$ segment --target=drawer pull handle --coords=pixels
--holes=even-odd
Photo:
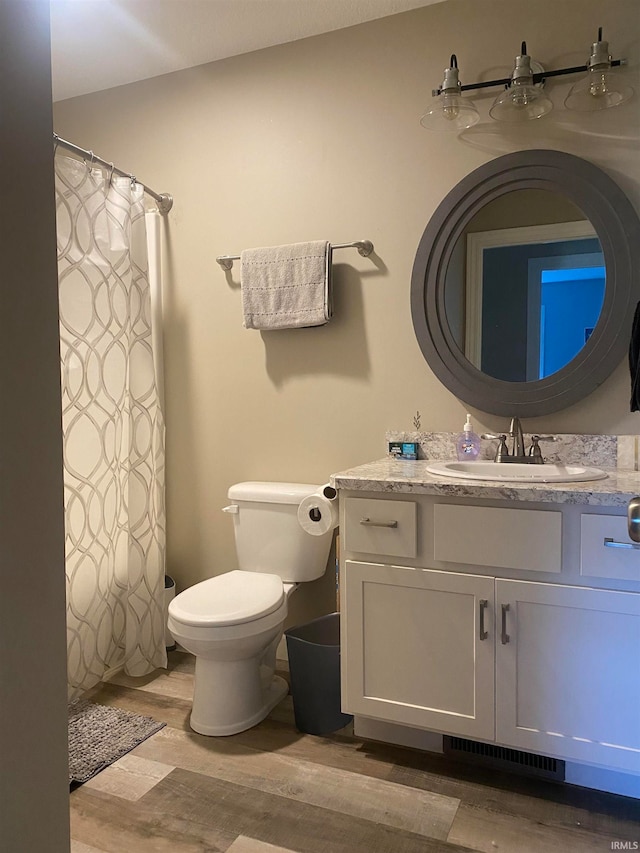
[[[510,638],[506,631],[507,613],[510,608],[510,604],[502,604],[501,607],[502,618],[501,635],[501,641],[503,645],[509,643]]]
[[[398,528],[398,520],[386,521],[376,521],[369,518],[363,518],[360,520],[360,524],[365,525],[378,527],[391,528]]]
[[[485,629],[485,612],[488,605],[488,599],[479,599],[479,639],[482,641],[487,639],[488,633]]]
[[[615,548],[627,549],[640,550],[640,544],[620,542],[608,537],[604,537],[604,547]]]

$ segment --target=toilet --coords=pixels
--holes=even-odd
[[[290,596],[298,584],[318,579],[325,572],[333,535],[332,529],[320,535],[308,534],[298,522],[298,507],[302,500],[318,491],[322,486],[308,484],[259,482],[244,482],[232,486],[227,493],[231,503],[223,510],[232,515],[239,568],[203,581],[177,595],[168,606],[168,629],[177,643],[196,657],[194,694],[190,725],[197,733],[213,736],[231,735],[248,729],[260,722],[288,693],[288,686],[284,679],[274,675],[277,647],[282,636]]]

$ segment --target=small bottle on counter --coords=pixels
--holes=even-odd
[[[473,461],[478,458],[480,451],[480,438],[473,430],[471,422],[471,415],[467,412],[466,422],[461,433],[458,438],[456,444],[457,457],[459,461]]]

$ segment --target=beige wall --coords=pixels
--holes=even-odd
[[[600,25],[616,53],[631,56],[637,73],[640,29],[637,0],[539,0],[534,4],[520,0],[449,0],[445,3],[56,105],[56,131],[131,170],[157,190],[173,192],[176,202],[168,222],[169,265],[165,297],[169,566],[181,587],[235,565],[230,519],[220,512],[229,485],[245,478],[326,482],[329,473],[382,456],[386,428],[410,429],[417,409],[427,430],[461,429],[467,407],[438,382],[424,362],[414,337],[409,308],[409,283],[416,247],[432,212],[449,190],[470,170],[504,153],[525,148],[554,148],[583,156],[606,170],[640,207],[639,101],[614,113],[573,120],[560,109],[542,121],[515,130],[485,120],[462,140],[422,130],[418,120],[453,51],[457,53],[464,83],[508,74],[523,37],[534,56],[552,68],[584,62]],[[324,238],[337,242],[368,238],[375,243],[376,257],[363,260],[353,249],[336,253],[336,316],[326,328],[266,333],[242,329],[238,268],[226,277],[213,258],[248,247]],[[556,415],[528,421],[526,428],[547,432],[634,432],[638,421],[628,413],[629,382],[623,366],[584,402]],[[505,426],[505,420],[473,411],[478,430]],[[548,88],[560,106],[570,83],[555,83]],[[475,98],[485,117],[496,90]],[[315,590],[297,594],[311,606]]]
[[[17,853],[62,853],[69,850],[64,549],[59,345],[52,148],[52,132],[48,5],[44,0],[3,0],[0,4],[0,102],[2,106],[0,152],[3,173],[0,218],[0,247],[3,255],[0,282],[0,662],[0,849]]]

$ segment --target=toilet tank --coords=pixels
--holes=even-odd
[[[325,572],[334,531],[317,536],[305,532],[298,522],[297,511],[302,499],[318,491],[323,486],[312,484],[257,482],[245,482],[231,486],[227,494],[233,505],[225,509],[233,514],[237,555],[240,571],[263,572],[279,575],[284,582],[301,582],[310,581],[322,576]]]

